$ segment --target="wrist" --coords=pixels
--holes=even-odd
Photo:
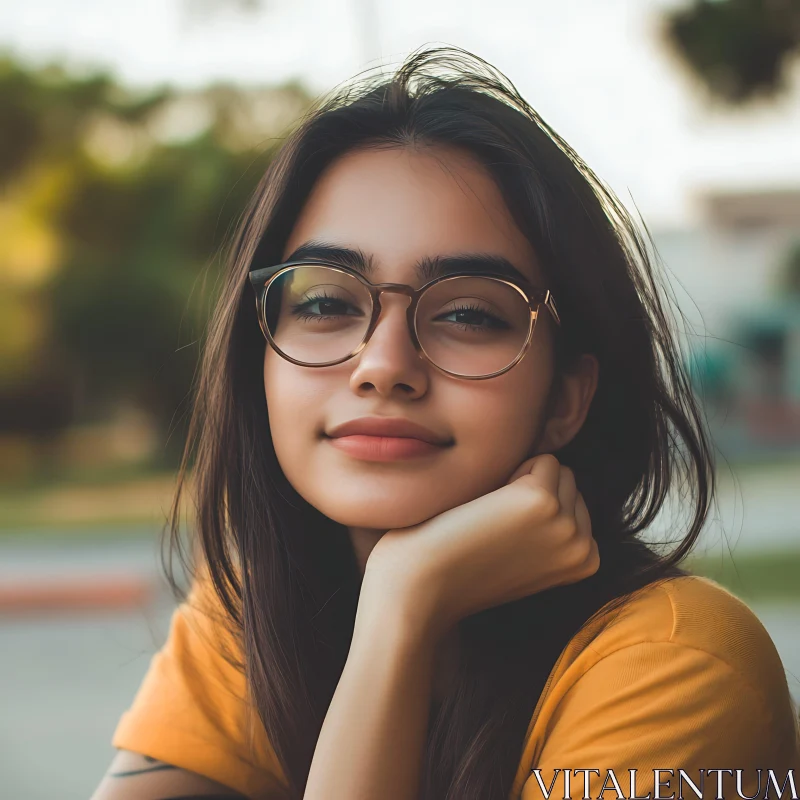
[[[377,635],[391,638],[406,646],[427,648],[434,647],[446,632],[448,627],[439,616],[434,595],[422,586],[391,580],[378,571],[371,572],[368,567],[364,574],[356,616],[355,631],[364,634],[367,640]]]

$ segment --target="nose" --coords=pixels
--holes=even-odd
[[[365,395],[374,392],[382,396],[412,399],[422,396],[428,390],[429,374],[427,365],[415,349],[408,327],[406,313],[412,299],[405,294],[383,292],[380,297],[381,310],[378,322],[368,342],[356,358],[356,364],[350,379],[351,389],[358,394]]]

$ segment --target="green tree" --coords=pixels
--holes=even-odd
[[[293,84],[255,90],[219,85],[188,93],[164,87],[141,94],[127,90],[106,73],[80,77],[55,67],[32,70],[8,57],[0,60],[0,107],[4,121],[0,129],[0,282],[1,305],[0,326],[0,428],[45,433],[77,421],[102,418],[122,400],[139,405],[160,424],[175,457],[182,446],[182,416],[199,352],[197,348],[213,298],[201,288],[214,285],[218,252],[283,136],[310,102],[302,87]]]
[[[663,31],[669,44],[694,75],[716,98],[733,105],[743,104],[761,97],[775,97],[788,88],[789,65],[800,54],[800,2],[796,0],[693,0],[690,4],[667,13]]]

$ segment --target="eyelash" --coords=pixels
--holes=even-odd
[[[454,314],[472,311],[482,314],[486,319],[490,320],[495,324],[488,326],[502,329],[510,327],[505,321],[491,314],[477,305],[463,305],[449,310],[446,315]],[[478,328],[483,326],[468,325],[467,323],[452,323],[459,326],[463,330]]]
[[[298,319],[304,321],[311,321],[309,320],[321,321],[326,315],[303,313],[303,309],[307,308],[315,303],[322,301],[347,302],[339,298],[333,297],[326,294],[311,296],[301,303],[296,304],[291,307],[292,314]]]
[[[321,321],[326,315],[318,314],[303,313],[303,309],[321,301],[347,302],[337,298],[324,294],[307,298],[304,302],[292,306],[292,312],[297,319],[304,321]],[[466,312],[476,312],[482,314],[491,323],[485,327],[505,329],[509,327],[506,322],[486,311],[476,304],[466,304],[448,310],[444,316]],[[452,323],[463,331],[484,327],[483,326],[457,323]]]

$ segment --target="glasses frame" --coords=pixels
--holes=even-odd
[[[530,348],[541,304],[547,308],[556,324],[560,326],[561,322],[552,292],[535,286],[527,282],[491,272],[462,272],[450,274],[433,279],[417,289],[407,284],[389,283],[372,284],[357,271],[337,264],[315,259],[302,259],[267,267],[254,269],[249,272],[249,279],[254,289],[259,326],[269,345],[282,357],[293,364],[311,368],[333,366],[344,362],[358,355],[369,341],[378,323],[382,309],[380,299],[383,292],[402,294],[412,299],[406,310],[407,324],[413,345],[418,355],[439,371],[452,377],[468,380],[482,380],[498,376],[510,370],[523,358]],[[426,290],[439,283],[461,277],[477,277],[493,279],[505,284],[519,293],[527,302],[530,312],[528,332],[524,345],[514,360],[501,370],[486,375],[476,376],[464,375],[447,370],[435,363],[425,351],[419,340],[416,328],[416,311],[421,297]],[[369,291],[372,301],[372,316],[361,343],[347,355],[339,359],[319,364],[311,364],[292,358],[281,350],[271,336],[266,321],[266,300],[268,289],[272,282],[286,271],[301,266],[319,266],[326,267],[355,278]]]

